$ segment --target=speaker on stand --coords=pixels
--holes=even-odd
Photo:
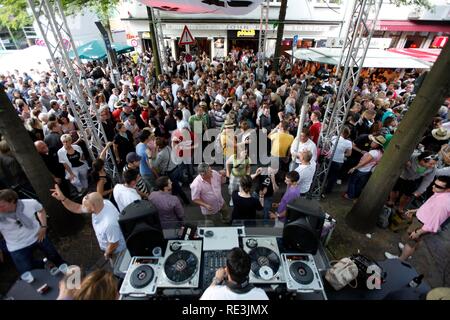
[[[159,218],[158,211],[150,201],[144,200],[136,200],[123,209],[121,213],[118,221],[126,242],[126,245],[131,257],[140,256],[154,256],[153,250],[158,247],[161,249],[160,254],[164,253],[166,241],[165,241]]]

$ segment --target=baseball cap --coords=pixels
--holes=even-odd
[[[138,154],[134,152],[131,152],[127,154],[126,158],[126,162],[129,163],[137,161],[140,161],[141,159],[141,158]]]

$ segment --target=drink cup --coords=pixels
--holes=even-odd
[[[21,275],[21,279],[26,282],[28,283],[32,283],[34,280],[34,278],[30,271],[29,273],[28,271],[26,272]]]
[[[49,270],[51,271],[49,271],[52,276],[55,276],[59,273],[60,269],[59,271],[58,267],[54,267]]]
[[[162,249],[159,247],[155,247],[152,251],[153,256],[156,257],[160,257],[162,252]]]
[[[66,274],[68,271],[68,265],[65,263],[61,264],[59,267],[59,271],[64,274]]]

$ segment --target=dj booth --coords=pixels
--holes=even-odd
[[[350,288],[336,291],[326,283],[325,273],[331,267],[324,249],[324,244],[329,238],[332,228],[331,221],[321,210],[317,202],[300,199],[288,205],[286,224],[271,220],[246,220],[234,221],[231,226],[215,225],[210,221],[165,222],[160,224],[157,212],[148,201],[139,201],[131,204],[122,211],[119,223],[127,243],[127,250],[118,257],[114,266],[114,274],[122,280],[120,290],[121,299],[150,299],[155,300],[168,299],[197,300],[211,283],[218,268],[225,266],[227,253],[233,248],[240,247],[250,256],[251,262],[249,282],[255,286],[264,289],[271,300],[298,300],[357,299],[384,299],[388,294],[403,288],[418,273],[412,268],[401,270],[400,261],[387,264],[382,268],[393,269],[387,274],[396,274],[395,278],[389,277],[386,285],[375,293],[364,290]],[[410,299],[429,290],[427,284],[423,284],[410,293]]]
[[[131,204],[122,211],[119,221],[128,249],[115,261],[114,272],[122,281],[120,292],[122,299],[188,298],[198,299],[211,283],[218,268],[225,266],[227,253],[235,247],[239,247],[249,254],[251,260],[250,283],[265,290],[269,297],[286,298],[294,298],[299,295],[312,299],[326,299],[322,277],[330,265],[325,253],[322,240],[326,242],[327,236],[322,233],[326,218],[317,202],[303,201],[289,204],[287,219],[285,224],[272,220],[234,220],[231,226],[214,225],[210,220],[160,223],[157,212],[149,201],[138,201]]]

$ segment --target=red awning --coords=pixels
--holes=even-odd
[[[441,49],[417,49],[407,48],[403,49],[397,48],[390,48],[392,49],[388,49],[388,51],[413,57],[422,60],[430,62],[435,62],[437,59],[441,51]]]
[[[377,22],[377,30],[386,31],[403,31],[426,32],[437,32],[450,33],[450,24],[445,25],[441,24],[432,24],[416,23],[411,21],[405,20],[381,20]]]

